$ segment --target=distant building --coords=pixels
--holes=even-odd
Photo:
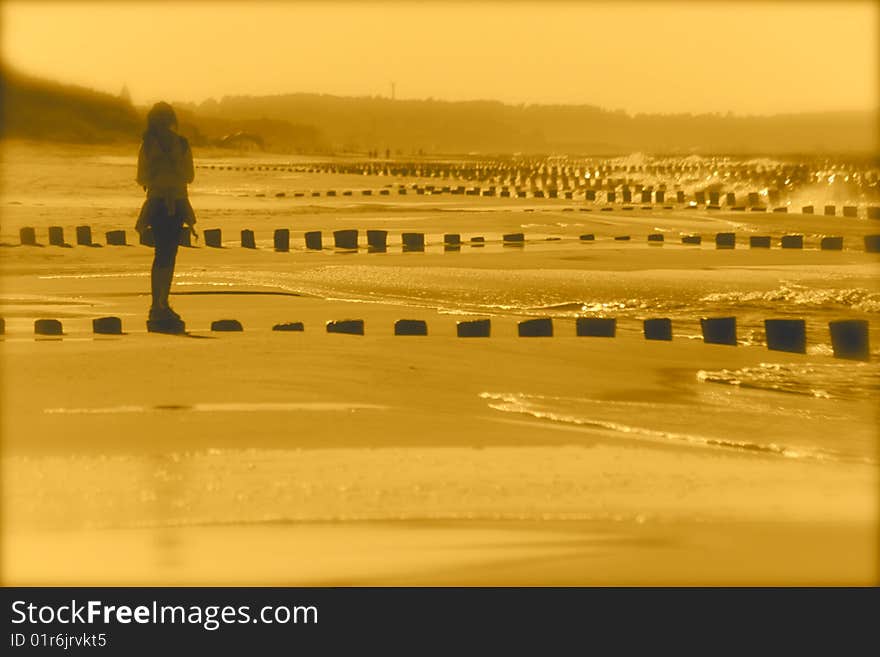
[[[265,143],[261,136],[256,134],[239,131],[232,134],[226,135],[217,141],[216,145],[223,148],[230,148],[249,151],[258,150],[265,150]]]

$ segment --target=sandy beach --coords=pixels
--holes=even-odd
[[[379,194],[379,190],[437,180],[292,171],[211,169],[225,163],[283,168],[299,161],[286,156],[237,157],[198,151],[192,197],[200,229],[222,228],[224,248],[181,248],[171,302],[188,324],[186,337],[146,333],[151,249],[138,245],[133,228],[142,197],[134,182],[134,155],[120,147],[45,147],[15,141],[4,145],[0,266],[2,397],[2,576],[4,584],[410,585],[877,584],[878,515],[877,348],[880,344],[878,259],[863,249],[863,236],[880,232],[880,222],[864,218],[653,207],[606,211],[583,200]],[[68,243],[85,223],[101,245],[106,230],[127,229],[129,246],[17,247],[19,228],[33,225],[42,244],[49,226],[63,226]],[[874,358],[868,363],[833,358],[828,321],[867,318]],[[807,321],[807,354],[769,351],[764,340],[763,319],[796,318]],[[737,316],[738,346],[703,344],[699,319]],[[616,317],[615,338],[576,337],[576,317]],[[552,317],[554,337],[518,338],[517,322],[534,317]],[[491,318],[491,338],[456,338],[456,321]],[[332,230],[358,228],[364,248],[348,253],[332,249]],[[673,341],[645,341],[642,320],[672,318]],[[104,315],[122,318],[124,336],[94,336],[91,321]],[[363,319],[365,335],[328,335],[327,320]],[[394,336],[398,319],[426,320],[427,336]],[[36,318],[60,319],[64,336],[34,338]],[[388,252],[368,253],[364,230],[388,230]],[[402,232],[425,233],[425,252],[402,252]],[[241,333],[211,332],[211,321],[235,318],[244,325]],[[275,228],[291,230],[291,251],[272,250]],[[714,233],[736,232],[737,249],[716,250]],[[825,235],[843,236],[843,251],[822,251],[817,245]],[[305,231],[323,231],[324,250],[305,250]],[[804,249],[779,249],[781,235],[804,234]],[[749,249],[748,235],[771,235],[773,249]],[[240,230],[254,229],[258,249],[240,248]],[[505,246],[501,235],[524,232],[525,246]],[[271,331],[282,322],[303,322],[303,332]],[[447,233],[461,234],[460,250],[443,248]],[[702,234],[702,245],[680,244],[684,234]],[[646,235],[660,232],[663,245],[649,245]],[[342,196],[342,189],[377,193]]]

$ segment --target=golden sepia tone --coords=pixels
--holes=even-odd
[[[875,3],[590,3],[153,3],[5,2],[2,6],[2,192],[0,196],[0,364],[2,368],[2,583],[6,584],[504,585],[877,584],[880,196],[877,139],[877,8]]]

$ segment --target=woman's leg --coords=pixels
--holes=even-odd
[[[152,304],[153,308],[165,310],[169,307],[168,298],[170,293],[171,281],[173,277],[173,265],[163,265],[157,262],[158,258],[154,260],[151,274],[153,279],[151,280]]]
[[[151,286],[153,309],[167,311],[169,307],[168,297],[169,298],[177,252],[180,238],[180,228],[170,216],[166,222],[154,222],[153,228],[155,243],[155,250],[151,273]]]

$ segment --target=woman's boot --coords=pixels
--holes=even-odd
[[[148,331],[175,333],[185,332],[185,325],[181,318],[168,306],[168,300],[173,272],[173,267],[153,267],[151,274],[151,283],[152,303],[147,324]]]
[[[161,294],[161,299],[162,305],[169,317],[183,324],[181,317],[171,308],[169,299],[171,286],[173,281],[174,267],[163,268],[161,281],[162,285]]]

